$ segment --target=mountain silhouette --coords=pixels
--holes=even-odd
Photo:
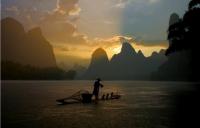
[[[137,54],[138,54],[139,57],[144,58],[145,57],[141,50],[139,50]]]
[[[1,51],[2,57],[2,61],[10,61],[18,63],[25,65],[29,65],[42,68],[45,67],[56,67],[56,61],[54,55],[52,46],[50,44],[45,38],[42,34],[41,29],[39,28],[34,28],[30,30],[27,32],[25,32],[23,25],[16,20],[12,18],[6,18],[1,20],[1,35],[2,39],[1,42],[2,46]]]
[[[108,69],[109,64],[109,60],[107,54],[105,50],[101,48],[96,49],[94,52],[93,51],[91,62],[85,74],[84,75],[84,79],[94,79],[98,77],[105,78],[106,73]]]
[[[152,75],[153,79],[158,80],[163,80],[192,81],[198,81],[200,80],[200,76],[198,75],[200,71],[198,57],[199,59],[199,47],[200,37],[199,39],[200,22],[199,18],[197,18],[200,14],[200,7],[199,9],[200,1],[198,0],[191,0],[188,6],[188,9],[183,16],[183,18],[180,18],[177,22],[173,24],[169,24],[168,33],[169,48],[166,51],[166,55],[168,56],[168,60],[164,64],[159,67],[158,71],[157,71]],[[170,21],[173,19],[170,16]]]
[[[143,70],[143,67],[139,66],[144,63],[145,59],[145,57],[142,57],[140,52],[140,56],[136,53],[135,49],[134,49],[128,42],[122,43],[121,53],[115,55],[111,58],[110,65],[110,72],[108,73],[110,77],[110,79],[124,79],[138,79],[139,76],[141,78],[143,74],[144,73],[138,70]]]
[[[120,54],[126,56],[131,56],[136,54],[136,52],[134,48],[132,47],[130,43],[126,42],[122,43],[122,46]]]
[[[93,79],[97,77],[101,77],[102,79],[115,80],[149,80],[151,72],[156,71],[159,66],[163,63],[165,62],[166,58],[164,54],[165,53],[162,49],[160,53],[156,53],[152,54],[153,55],[149,57],[145,57],[141,51],[136,52],[135,50],[130,43],[126,42],[125,41],[122,45],[121,52],[117,54],[113,55],[109,62],[106,52],[101,48],[97,49],[92,55],[91,63],[83,76],[83,78],[89,79]]]

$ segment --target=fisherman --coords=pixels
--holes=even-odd
[[[99,78],[98,77],[95,81],[94,85],[93,94],[95,97],[95,103],[99,102],[98,101],[99,88],[104,86],[100,83],[101,79]]]

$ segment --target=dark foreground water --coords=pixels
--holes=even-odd
[[[118,100],[106,101],[102,101],[97,104],[77,104],[63,105],[61,106],[56,104],[56,99],[66,97],[81,89],[92,90],[93,81],[3,81],[1,86],[2,96],[1,94],[2,102],[2,127],[9,128],[168,128],[170,124],[173,114],[175,105],[174,102],[174,95],[180,92],[193,89],[189,83],[167,82],[153,82],[119,81],[103,81],[104,87],[101,91],[101,93],[106,92],[117,91],[122,94],[122,98]]]

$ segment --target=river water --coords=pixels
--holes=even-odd
[[[101,101],[97,104],[92,103],[90,104],[84,104],[80,103],[65,105],[57,105],[56,99],[67,97],[82,89],[92,91],[93,81],[3,81],[1,84],[2,116],[2,126],[6,128],[168,128],[173,114],[174,104],[174,95],[180,92],[193,89],[190,85],[190,83],[172,82],[161,82],[139,81],[103,81],[104,86],[101,90],[100,94],[113,92],[118,92],[123,96],[118,100]]]

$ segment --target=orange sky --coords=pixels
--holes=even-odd
[[[166,49],[168,44],[167,39],[167,32],[169,17],[172,12],[184,12],[184,11],[186,0],[177,0],[177,6],[172,6],[175,2],[171,0],[165,1],[167,0],[44,0],[40,1],[26,0],[16,0],[17,2],[10,0],[3,0],[2,5],[2,17],[13,17],[21,22],[25,26],[25,30],[28,30],[34,27],[39,26],[42,30],[42,32],[48,41],[50,42],[54,49],[54,51],[58,64],[63,63],[68,65],[72,65],[75,63],[85,64],[85,60],[90,59],[92,52],[99,47],[105,49],[109,57],[120,52],[121,44],[122,42],[126,41],[132,44],[136,51],[141,50],[145,56],[150,56],[154,50],[158,52],[162,49]]]
[[[91,57],[92,52],[96,49],[100,47],[104,49],[107,53],[109,58],[110,58],[115,54],[119,53],[121,49],[121,43],[126,41],[130,43],[138,53],[139,50],[141,50],[146,57],[150,56],[154,51],[158,52],[162,49],[166,49],[167,47],[167,45],[151,45],[147,46],[145,45],[141,45],[142,43],[135,42],[133,38],[129,37],[117,36],[115,36],[111,38],[98,38],[91,40],[85,39],[88,41],[84,43],[87,45],[81,45],[73,46],[75,45],[69,46],[71,45],[54,46],[54,51],[57,56],[64,56],[66,55],[79,57],[85,59],[90,59]],[[165,41],[163,44],[167,44]]]

